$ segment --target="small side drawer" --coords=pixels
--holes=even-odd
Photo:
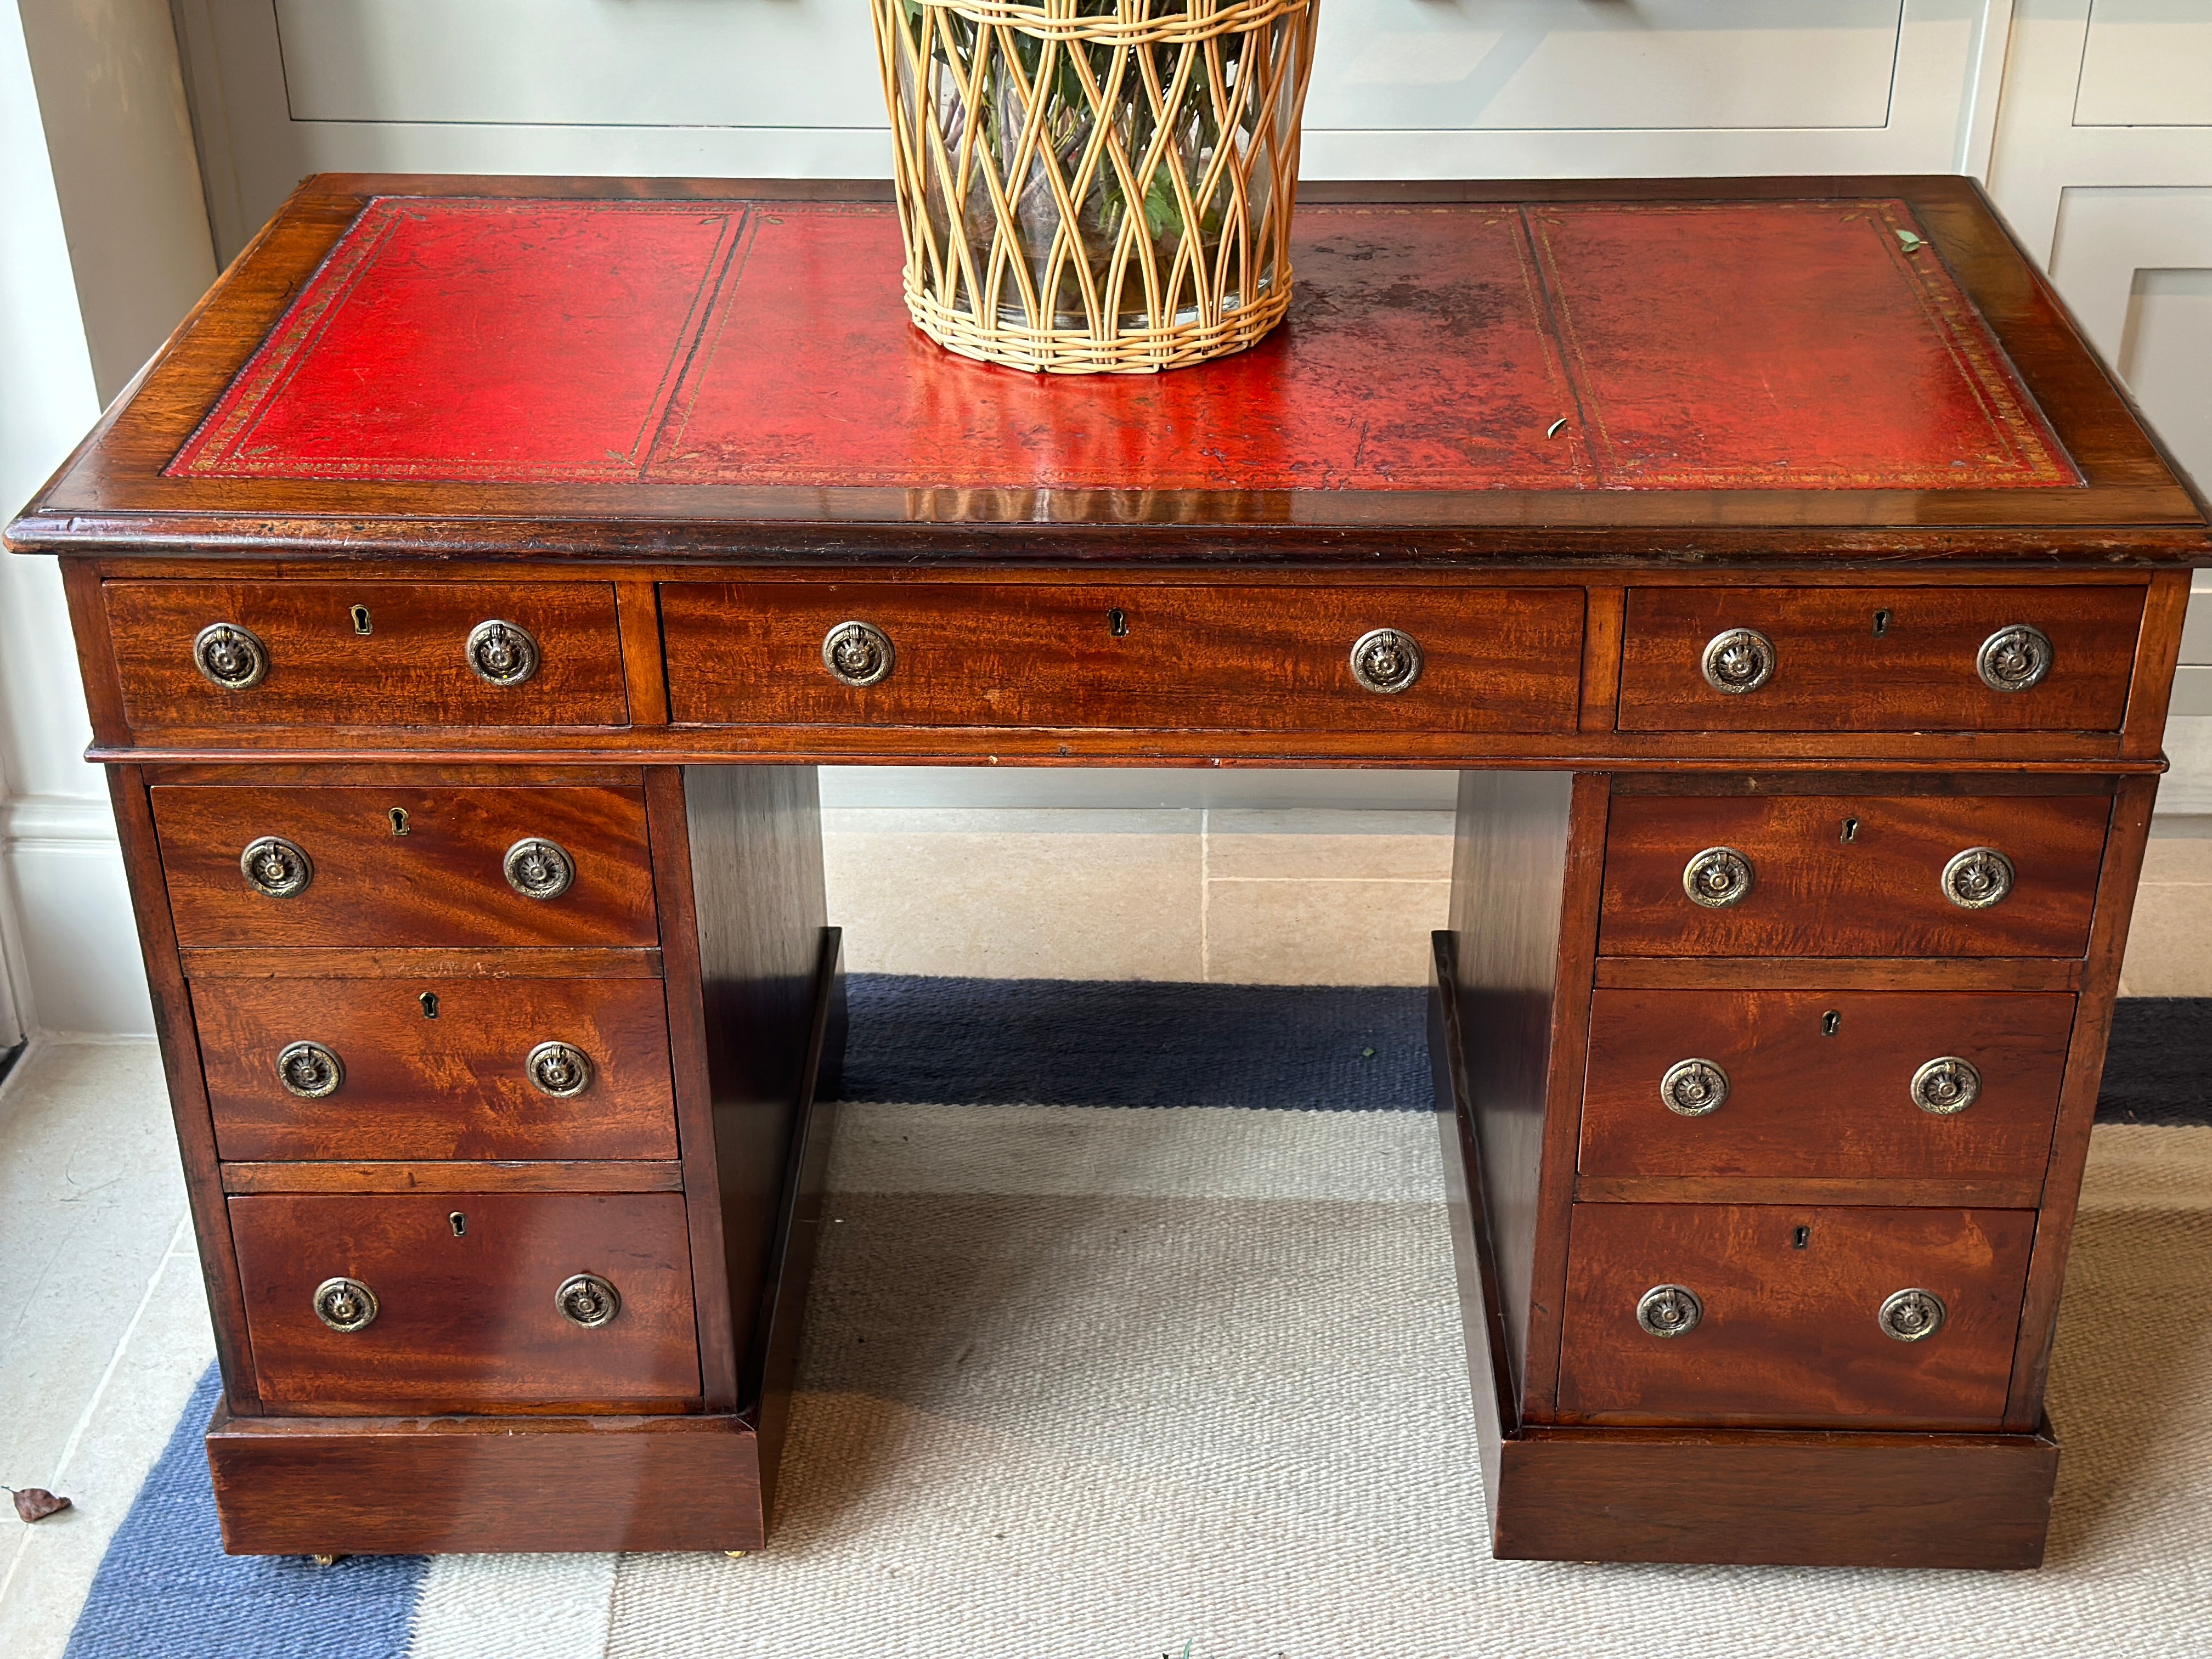
[[[496,1411],[504,1407],[665,1405],[698,1397],[700,1380],[684,1200],[679,1194],[316,1194],[234,1195],[228,1207],[242,1280],[257,1386],[265,1404],[368,1413],[390,1409]],[[588,1327],[562,1310],[559,1292],[580,1274],[614,1287],[613,1316]]]
[[[416,946],[599,947],[651,945],[658,939],[642,789],[592,787],[240,787],[183,784],[155,786],[149,793],[179,945],[273,947]],[[273,896],[248,879],[242,863],[250,846],[280,841],[270,872],[299,883],[287,896]],[[537,875],[547,897],[521,890]],[[558,891],[560,860],[570,872]]]
[[[1565,1420],[1599,1424],[1694,1424],[1820,1427],[1993,1428],[2004,1410],[2036,1218],[2034,1211],[1582,1203],[1573,1212],[1559,1400]],[[1941,1304],[1940,1323],[1928,1330],[1929,1301],[1907,1302],[1890,1317],[1918,1338],[1903,1340],[1883,1328],[1884,1304],[1911,1291]],[[1696,1297],[1697,1320],[1684,1329],[1684,1298],[1664,1296],[1672,1285]],[[1638,1310],[1657,1291],[1649,1317],[1674,1334],[1652,1334]]]
[[[1623,731],[2118,731],[2124,720],[2146,590],[2140,586],[2029,587],[1765,588],[1674,586],[1632,589],[1627,597],[1619,723]],[[1739,655],[1708,666],[1708,652],[1732,635]]]
[[[226,1160],[673,1159],[678,1156],[664,988],[660,980],[477,979],[196,980],[190,989],[220,1157]]]
[[[678,724],[1384,732],[1572,732],[1578,714],[1584,598],[1580,589],[1521,587],[1024,585],[994,587],[927,583],[817,585],[671,583],[660,588],[672,717]],[[846,667],[861,684],[841,682],[824,659],[829,636],[848,623],[869,629]],[[1368,664],[1370,685],[1355,673],[1354,659],[1389,634]]]
[[[606,583],[216,582],[115,580],[102,586],[126,719],[133,730],[259,726],[621,726],[629,720],[613,586]]]
[[[2108,796],[1622,796],[1610,802],[1600,937],[1601,956],[2073,957],[2084,955],[2112,804]],[[1970,908],[1950,894],[1988,902]],[[1710,903],[1690,896],[1696,884]]]
[[[1594,995],[1578,1170],[1592,1176],[1739,1176],[1753,1178],[2039,1179],[2046,1167],[2075,1007],[2070,994],[1598,989]]]

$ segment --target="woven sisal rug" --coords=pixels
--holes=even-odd
[[[1529,1656],[2174,1655],[2212,1651],[2212,1128],[2112,1124],[2098,1129],[2051,1396],[2064,1453],[2049,1565],[2025,1575],[1571,1565],[1489,1560],[1416,993],[1217,988],[1197,1009],[1162,988],[866,980],[856,984],[854,1055],[832,1174],[834,1223],[818,1262],[775,1535],[760,1555],[347,1559],[335,1566],[221,1557],[198,1437],[214,1395],[205,1383],[112,1547],[69,1649],[74,1658],[707,1656],[1096,1656],[1099,1659]]]

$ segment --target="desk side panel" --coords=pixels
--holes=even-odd
[[[690,767],[682,775],[683,815],[689,834],[688,872],[698,947],[697,970],[715,1180],[738,1408],[751,1409],[761,1371],[757,1351],[766,1340],[769,1267],[804,1085],[826,906],[816,772],[807,766]],[[702,1116],[678,1107],[680,1128],[688,1137],[698,1133]],[[672,1028],[683,1024],[673,1007],[682,994],[678,975],[671,973]],[[679,1103],[687,1085],[679,1069]],[[686,1144],[687,1171],[696,1167]]]
[[[1568,919],[1568,851],[1576,778],[1559,774],[1468,772],[1461,774],[1450,920],[1457,947],[1457,1000],[1500,1303],[1512,1382],[1525,1403],[1540,1393],[1547,1408],[1553,1382],[1540,1355],[1531,1371],[1532,1346],[1554,1350],[1559,1308],[1556,1296],[1534,1307],[1544,1226],[1542,1176],[1555,1032],[1587,1023],[1562,1005],[1560,986],[1579,986],[1579,1003],[1587,1010],[1590,927]],[[1585,961],[1578,980],[1562,968],[1564,938]]]

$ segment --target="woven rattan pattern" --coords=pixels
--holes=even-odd
[[[895,173],[906,247],[905,295],[915,323],[946,348],[980,360],[1049,373],[1152,372],[1239,351],[1257,342],[1287,311],[1291,282],[1287,242],[1296,182],[1299,119],[1313,50],[1310,0],[1254,0],[1218,7],[1202,0],[1121,0],[1111,13],[1078,15],[1101,0],[1049,0],[1042,6],[876,0],[874,16],[894,139]]]

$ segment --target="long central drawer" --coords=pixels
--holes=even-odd
[[[1585,599],[1580,589],[1352,586],[1006,585],[987,588],[955,583],[676,584],[660,590],[672,718],[679,725],[781,725],[1382,732],[1569,732],[1576,728]]]

